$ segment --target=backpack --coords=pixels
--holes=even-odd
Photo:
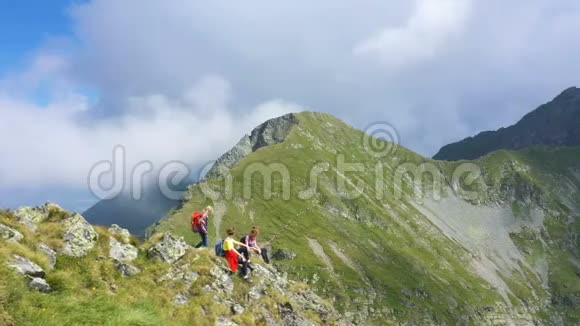
[[[192,230],[195,232],[200,232],[201,228],[201,219],[203,216],[204,215],[199,212],[196,212],[192,213],[192,222],[191,220]]]
[[[220,257],[224,257],[225,254],[223,248],[223,240],[220,240],[216,243],[215,248],[215,252],[216,256]]]

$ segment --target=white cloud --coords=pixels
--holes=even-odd
[[[63,55],[49,51],[41,51],[34,55],[32,59],[24,69],[20,71],[16,70],[4,76],[0,80],[0,94],[4,93],[9,94],[13,97],[30,97],[40,88],[46,88],[53,96],[61,95],[64,90],[70,87],[70,82],[67,80],[65,71],[69,68],[69,63]]]
[[[427,0],[409,1],[359,0],[279,1],[183,0],[93,0],[80,2],[70,11],[74,36],[63,45],[41,46],[37,57],[24,72],[0,77],[1,137],[10,137],[0,145],[0,179],[16,183],[60,184],[79,185],[93,161],[110,158],[114,143],[126,143],[135,159],[149,158],[157,162],[170,158],[199,160],[214,159],[263,119],[297,108],[295,104],[270,99],[284,99],[317,110],[332,113],[361,128],[377,121],[389,121],[399,131],[403,145],[428,156],[444,144],[486,129],[505,126],[570,85],[580,84],[580,43],[573,42],[580,27],[580,3],[576,0],[487,0]],[[39,105],[35,95],[38,88],[51,93]]]
[[[394,68],[414,64],[435,57],[447,44],[452,38],[462,33],[471,10],[471,0],[416,0],[416,8],[406,23],[402,26],[385,28],[378,33],[364,40],[355,47],[354,51],[355,55],[374,57],[387,66]]]
[[[3,187],[26,187],[37,188],[49,185],[67,186],[81,189],[87,187],[86,182],[91,166],[102,160],[111,160],[113,146],[121,145],[126,149],[128,170],[137,163],[146,160],[152,162],[156,170],[166,163],[175,160],[183,162],[192,167],[200,166],[217,157],[235,143],[242,135],[269,118],[302,110],[297,105],[279,100],[268,101],[242,113],[233,114],[229,103],[230,87],[226,81],[216,76],[204,78],[177,97],[158,94],[136,97],[127,99],[127,114],[113,120],[99,120],[82,123],[78,119],[90,109],[86,99],[81,96],[75,95],[43,107],[4,95],[0,97],[0,139],[6,140],[0,148],[0,177]]]

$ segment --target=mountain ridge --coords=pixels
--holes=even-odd
[[[13,212],[0,209],[0,325],[171,325],[185,325],[193,323],[197,325],[313,325],[317,324],[344,325],[338,312],[327,302],[311,291],[309,286],[288,277],[270,265],[255,261],[253,275],[254,282],[250,283],[235,275],[228,274],[225,260],[207,250],[191,248],[183,239],[166,232],[141,243],[125,229],[115,225],[108,227],[90,225],[80,214],[65,211],[52,202],[38,207],[23,207]]]
[[[580,201],[571,191],[556,193],[548,187],[565,184],[572,189],[580,189],[575,170],[580,166],[580,149],[528,149],[521,152],[497,151],[475,161],[463,162],[434,161],[400,147],[391,155],[377,159],[363,144],[366,135],[329,115],[305,112],[295,115],[300,122],[292,127],[284,141],[260,149],[247,155],[229,169],[227,178],[212,177],[190,186],[182,206],[169,214],[151,229],[151,234],[167,231],[175,232],[191,243],[198,241],[187,225],[190,212],[206,205],[215,205],[216,213],[211,222],[210,240],[215,242],[227,227],[234,225],[243,230],[257,224],[261,227],[264,241],[281,259],[275,259],[276,266],[297,278],[306,280],[320,295],[333,301],[350,322],[363,324],[383,322],[408,324],[421,323],[532,323],[549,324],[548,319],[559,320],[556,324],[579,319],[571,310],[578,304],[580,285],[574,280],[577,269],[572,262],[578,259],[576,235],[579,231]],[[470,183],[478,196],[465,199],[461,191],[468,179],[454,179],[457,170],[477,166],[480,176]],[[341,163],[362,164],[356,175],[341,170]],[[432,176],[413,178],[413,174],[422,169],[442,177],[437,183]],[[384,169],[382,177],[374,173],[380,163]],[[441,185],[441,198],[436,198],[435,185]],[[355,188],[363,189],[359,196],[351,197]],[[319,178],[312,183],[312,174]],[[384,190],[385,196],[375,197]],[[382,183],[382,190],[374,187]]]
[[[72,258],[56,257],[57,274],[47,273],[46,282],[50,287],[90,296],[92,286],[102,301],[108,291],[122,291],[117,282],[137,292],[136,302],[153,300],[156,306],[150,308],[158,322],[165,320],[159,307],[170,310],[181,320],[189,315],[173,307],[172,301],[194,305],[192,312],[201,316],[207,311],[197,305],[207,304],[206,286],[219,292],[220,300],[212,300],[207,322],[216,322],[218,315],[248,325],[259,324],[270,317],[263,311],[260,320],[252,319],[225,295],[230,287],[227,276],[214,270],[211,264],[223,262],[206,252],[202,254],[187,248],[199,241],[199,235],[191,232],[190,217],[192,211],[212,204],[216,210],[210,219],[210,244],[224,237],[224,230],[233,226],[243,234],[257,224],[261,231],[258,242],[272,253],[274,270],[297,282],[283,290],[307,307],[314,307],[307,316],[292,314],[295,304],[286,305],[286,298],[274,297],[281,324],[294,325],[296,320],[311,319],[313,324],[419,324],[562,325],[579,323],[580,289],[580,238],[580,148],[529,147],[520,151],[499,150],[472,161],[438,161],[423,157],[401,146],[393,147],[327,114],[311,112],[293,113],[291,126],[276,126],[280,119],[269,120],[256,130],[278,135],[256,147],[249,141],[251,151],[230,161],[229,167],[189,186],[181,203],[150,228],[145,243],[138,246],[137,254],[127,245],[133,245],[118,228],[90,228],[79,214],[66,224],[59,213],[39,225],[42,232],[31,234],[18,218],[31,210],[16,213],[2,212],[0,235],[0,263],[9,262],[14,252],[45,267],[48,263],[36,241],[38,237],[60,253],[63,241],[84,247],[70,252],[88,257]],[[143,268],[145,280],[154,277],[156,284],[165,284],[167,277],[176,279],[166,288],[160,288],[165,299],[161,301],[147,294],[156,286],[148,280],[146,290],[136,285],[140,278],[126,280],[116,273],[141,275],[132,267]],[[20,306],[8,305],[2,300],[11,290],[10,285],[0,283],[0,318],[22,318]],[[24,279],[19,280],[11,274],[9,281],[19,285],[13,289],[27,300],[35,300],[36,294],[25,289]],[[107,251],[114,246],[122,255],[118,258],[137,257],[131,264],[107,259]],[[201,283],[187,290],[180,288],[185,281],[190,285],[190,272],[198,273]],[[129,307],[143,325],[148,316],[138,304]],[[167,257],[172,267],[151,265],[150,258]],[[332,305],[341,320],[328,321],[329,312],[321,300]],[[237,295],[253,295],[243,284],[234,281]],[[62,318],[66,315],[54,304],[42,300]],[[225,308],[212,304],[226,299]],[[62,282],[67,275],[74,281],[67,285]],[[39,279],[33,287],[46,289]],[[379,151],[385,148],[394,149],[386,154]],[[260,276],[268,278],[273,274],[265,272]]]
[[[533,145],[566,146],[580,146],[580,88],[570,86],[551,101],[528,113],[514,125],[493,131],[484,131],[472,137],[467,137],[461,141],[443,146],[433,158],[439,160],[451,160],[476,159],[488,153],[502,149],[518,150]]]

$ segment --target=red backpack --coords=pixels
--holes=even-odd
[[[191,220],[192,230],[195,232],[199,232],[201,228],[201,219],[203,216],[203,214],[199,212],[193,212],[192,215],[192,222]]]

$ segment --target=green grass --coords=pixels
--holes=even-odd
[[[473,163],[481,168],[483,183],[475,183],[470,190],[479,189],[481,196],[475,203],[493,204],[508,201],[513,193],[517,201],[511,206],[515,216],[526,222],[533,202],[553,212],[563,213],[567,210],[553,190],[558,185],[552,178],[555,173],[580,183],[571,173],[571,168],[579,166],[580,149],[547,150],[541,147],[519,152],[497,151],[476,161],[446,162],[434,161],[420,156],[402,147],[393,155],[378,159],[368,154],[362,145],[364,134],[325,114],[303,113],[298,115],[300,124],[291,131],[285,142],[260,149],[240,161],[231,171],[233,179],[232,197],[214,201],[203,193],[199,184],[191,187],[191,199],[170,214],[156,227],[155,231],[171,230],[184,236],[191,243],[198,242],[197,237],[189,231],[189,213],[207,205],[225,204],[226,212],[218,232],[220,238],[226,228],[232,226],[246,233],[254,224],[262,227],[261,242],[267,241],[275,248],[287,248],[299,254],[295,260],[278,262],[296,278],[309,280],[315,273],[321,278],[314,286],[320,293],[332,299],[340,309],[357,311],[357,300],[373,289],[378,297],[371,304],[377,311],[386,307],[396,311],[396,320],[412,322],[418,315],[425,314],[443,323],[457,323],[457,317],[502,301],[501,297],[464,263],[470,258],[468,252],[433,229],[433,225],[411,205],[407,198],[394,198],[395,170],[404,164],[414,165],[431,164],[441,171],[445,183],[450,183],[453,172],[462,163]],[[285,165],[290,173],[291,195],[289,201],[282,198],[281,176],[273,173],[271,198],[265,198],[263,190],[264,180],[258,175],[253,178],[251,185],[244,182],[244,173],[257,164],[269,165],[279,163]],[[339,153],[346,162],[362,163],[362,172],[346,174],[350,179],[364,183],[364,195],[357,198],[340,198],[336,188],[337,180],[342,179],[335,172]],[[537,278],[525,268],[525,276],[503,276],[515,294],[514,305],[524,307],[523,301],[532,302],[532,293],[545,297]],[[319,174],[316,196],[307,200],[300,199],[299,192],[308,188],[311,168],[321,162],[329,163],[330,170]],[[572,232],[578,234],[578,227],[546,218],[546,228],[556,243]],[[553,251],[546,251],[536,242],[525,241],[525,235],[513,234],[513,241],[532,251],[525,259],[533,264],[540,255],[556,255]],[[307,238],[318,239],[335,270],[329,273],[326,266],[309,248]],[[336,243],[359,268],[359,272],[352,270],[329,247],[330,241]],[[571,270],[562,269],[563,276],[551,275],[554,291],[561,291],[558,284],[570,280]],[[202,185],[223,190],[223,180],[209,179]],[[385,196],[377,199],[376,179],[383,179]],[[412,184],[403,181],[403,191],[406,196],[414,196]],[[421,187],[428,190],[433,179],[427,177],[421,181]],[[406,297],[402,292],[422,292],[427,295]],[[384,165],[383,174],[377,175],[374,168],[379,163]],[[244,197],[244,183],[252,196]],[[360,272],[369,280],[369,285],[360,277]],[[551,264],[560,265],[559,259],[552,259]],[[217,240],[211,230],[211,242]],[[450,309],[452,301],[460,304]],[[346,217],[341,216],[335,211],[343,211]]]
[[[442,321],[452,323],[470,307],[482,307],[498,301],[500,296],[491,289],[464,264],[468,252],[448,239],[432,232],[432,225],[405,199],[393,198],[393,171],[403,163],[417,164],[432,163],[446,170],[454,163],[435,162],[417,155],[403,148],[399,148],[396,156],[378,160],[369,155],[361,145],[364,134],[327,115],[308,113],[299,115],[300,127],[294,128],[284,143],[260,149],[244,159],[231,170],[234,179],[233,195],[230,199],[220,201],[227,209],[218,234],[230,226],[246,232],[254,225],[262,227],[261,241],[270,241],[273,248],[287,248],[299,254],[295,261],[280,262],[296,279],[309,279],[316,273],[321,279],[315,286],[320,293],[334,299],[338,308],[354,310],[359,306],[356,299],[365,291],[376,290],[377,296],[371,306],[378,310],[387,307],[397,310],[401,320],[410,320],[417,310],[428,311]],[[245,198],[243,186],[244,174],[251,165],[282,163],[288,168],[291,178],[291,196],[289,200],[282,199],[281,178],[274,173],[272,198],[263,198],[263,177],[253,177],[250,187],[251,198]],[[193,244],[199,240],[189,230],[189,213],[208,204],[218,204],[203,194],[198,185],[191,188],[192,198],[160,223],[156,231],[171,230],[182,235]],[[365,169],[357,174],[348,175],[354,180],[359,180],[365,184],[364,195],[354,199],[338,198],[335,185],[340,178],[335,172],[338,152],[345,157],[344,161],[362,163]],[[311,168],[318,162],[329,162],[330,171],[320,174],[316,196],[308,200],[299,199],[299,192],[308,188]],[[385,166],[384,176],[387,195],[383,198],[376,198],[374,166],[381,161]],[[318,239],[335,269],[327,272],[327,267],[309,248],[307,238]],[[330,241],[336,243],[361,270],[355,271],[341,261],[329,247]],[[415,296],[407,299],[401,292],[408,290],[425,292],[425,297]],[[328,212],[331,207],[345,211],[346,218]],[[452,312],[449,308],[449,298],[462,303]],[[218,188],[222,180],[211,179],[204,184]],[[406,183],[403,188],[407,195],[412,195],[411,185]],[[363,274],[371,283],[366,285],[359,273]],[[302,144],[298,151],[292,144]],[[337,154],[324,150],[334,148]]]
[[[141,250],[138,257],[132,264],[142,269],[142,274],[129,278],[122,277],[108,256],[109,233],[104,227],[95,227],[100,236],[97,245],[86,257],[76,258],[59,255],[54,271],[48,268],[48,260],[35,248],[38,242],[51,242],[46,234],[28,232],[23,225],[18,224],[10,212],[0,210],[0,221],[22,232],[27,237],[20,243],[10,243],[0,240],[0,311],[0,325],[170,325],[184,325],[193,323],[197,325],[214,325],[219,316],[230,316],[230,307],[214,299],[215,294],[203,291],[204,286],[214,281],[209,271],[211,266],[221,262],[210,251],[190,250],[178,263],[187,265],[201,276],[189,290],[181,283],[155,282],[170,269],[170,265],[146,258],[146,251],[155,239],[140,245]],[[277,318],[277,305],[288,301],[287,297],[274,291],[258,300],[250,302],[246,301],[250,286],[241,279],[234,278],[234,293],[230,299],[246,304],[246,313],[234,319],[245,325],[264,324],[263,320],[258,320],[256,312],[274,311],[273,317]],[[25,278],[12,271],[6,263],[14,254],[19,254],[37,263],[47,271],[46,279],[53,289],[52,293],[44,294],[28,289]],[[190,293],[190,302],[183,306],[175,306],[172,301],[176,294],[184,292]],[[40,225],[40,229],[60,229],[59,219],[51,219]],[[61,230],[47,233],[52,236],[59,234]]]
[[[300,124],[292,129],[285,142],[260,149],[243,159],[232,169],[233,185],[230,197],[214,200],[202,191],[202,186],[224,191],[224,179],[211,179],[190,188],[191,199],[174,209],[157,225],[150,229],[152,236],[140,247],[147,250],[165,230],[183,237],[191,244],[199,242],[199,235],[190,231],[190,213],[209,205],[226,208],[218,230],[210,220],[210,243],[223,237],[226,229],[234,225],[240,238],[256,224],[261,230],[259,242],[276,248],[286,248],[298,254],[295,260],[275,263],[297,280],[302,280],[341,310],[356,311],[369,306],[378,312],[389,309],[388,316],[376,313],[369,323],[383,324],[387,317],[394,323],[423,323],[425,317],[443,324],[465,323],[461,316],[475,317],[479,312],[504,301],[498,292],[474,273],[468,262],[474,258],[467,250],[445,236],[424,216],[414,208],[409,197],[414,197],[414,183],[402,182],[403,198],[394,198],[397,169],[405,164],[434,166],[443,174],[445,184],[450,184],[454,170],[463,163],[477,164],[482,170],[481,183],[476,183],[470,188],[482,190],[474,203],[510,206],[518,221],[527,222],[532,208],[541,208],[546,214],[542,230],[516,230],[511,235],[512,241],[523,252],[527,263],[533,266],[546,258],[550,268],[548,291],[565,302],[572,300],[579,294],[578,269],[572,262],[578,247],[577,235],[580,231],[577,212],[564,202],[580,204],[577,194],[561,190],[564,181],[580,188],[580,181],[574,173],[580,165],[580,150],[534,148],[518,152],[500,151],[492,153],[476,161],[441,162],[422,157],[402,147],[393,154],[383,158],[375,158],[362,147],[364,134],[327,115],[314,113],[298,114]],[[167,266],[151,261],[141,252],[134,265],[147,271],[134,278],[125,279],[115,272],[110,261],[96,259],[106,253],[108,235],[105,229],[99,228],[100,239],[97,248],[83,259],[60,259],[56,269],[46,277],[56,289],[56,293],[43,297],[27,290],[21,279],[14,279],[20,286],[9,286],[11,282],[0,280],[0,317],[18,324],[26,324],[25,316],[33,316],[47,322],[83,318],[82,308],[69,307],[67,302],[79,302],[111,324],[136,324],[151,321],[157,324],[184,324],[200,315],[202,306],[207,316],[201,323],[211,324],[228,309],[202,292],[201,285],[211,281],[207,267],[211,263],[209,254],[192,254],[186,258],[200,275],[200,282],[189,291],[195,296],[187,307],[177,308],[171,304],[172,297],[182,289],[159,286],[153,281],[166,271]],[[550,297],[538,278],[527,266],[520,265],[521,272],[501,275],[511,291],[508,295],[516,310]],[[29,234],[4,212],[5,223],[25,232],[26,239],[24,245],[6,245],[0,249],[0,258],[18,251],[46,266],[32,245],[40,240],[58,247],[62,231],[58,216],[42,225],[40,234]],[[265,179],[256,173],[250,182],[244,182],[245,172],[258,165],[284,164],[290,174],[290,198],[285,200],[281,174],[273,173],[271,198],[264,193]],[[345,162],[362,164],[362,172],[344,172],[352,182],[360,182],[364,190],[357,198],[342,197],[337,185],[345,179],[337,172],[339,155]],[[263,306],[250,309],[234,319],[242,324],[262,324],[250,312],[273,307],[285,298],[275,296],[264,298]],[[310,186],[311,169],[320,162],[328,163],[329,171],[319,173],[315,196],[305,200],[299,195]],[[37,301],[56,311],[60,300],[68,313],[53,319],[27,309]],[[557,303],[538,312],[538,318],[547,318],[556,311],[572,316],[565,321],[575,321],[574,308]],[[332,272],[308,245],[308,238],[317,240],[333,267]],[[356,267],[351,269],[333,250],[330,243],[335,243]],[[237,282],[234,297],[240,299],[247,293],[247,286]],[[428,177],[417,183],[424,190],[429,190],[432,179]],[[374,171],[379,162],[385,168],[379,176]],[[384,189],[375,189],[376,180],[384,181]],[[376,293],[376,298],[365,303],[370,293]],[[354,189],[351,184],[345,183],[346,191]],[[311,282],[315,274],[320,279],[315,283]],[[11,295],[18,300],[1,299]],[[384,197],[376,197],[381,190]]]

